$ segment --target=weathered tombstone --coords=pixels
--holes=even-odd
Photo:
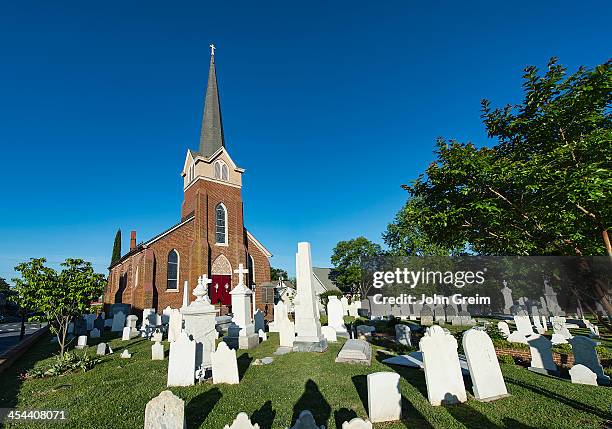
[[[196,341],[190,340],[185,332],[181,332],[176,341],[170,344],[167,384],[169,386],[185,386],[194,385],[196,358]]]
[[[163,339],[163,333],[161,329],[156,327],[152,335],[151,336],[151,341],[156,342],[161,342]]]
[[[463,336],[462,343],[468,366],[473,386],[474,395],[478,400],[485,401],[491,401],[506,396],[508,393],[506,387],[493,344],[486,332],[474,329],[469,329]]]
[[[546,331],[546,330],[542,325],[540,317],[537,315],[533,316],[532,317],[534,324],[535,327],[538,334],[543,335]]]
[[[239,274],[239,284],[230,292],[232,303],[233,321],[228,330],[228,335],[223,339],[230,347],[242,349],[251,349],[255,347],[259,344],[259,338],[254,325],[251,319],[251,300],[253,293],[244,283],[244,274],[249,272],[239,263],[239,268],[233,272]]]
[[[506,338],[509,336],[510,336],[510,332],[509,325],[504,321],[500,321],[497,325],[498,329]]]
[[[598,385],[597,381],[598,377],[593,371],[586,366],[581,364],[577,364],[572,367],[569,372],[571,378],[571,382],[577,384],[583,384],[596,386]]]
[[[79,336],[86,335],[87,335],[88,330],[87,329],[87,321],[82,317],[77,317],[75,320],[75,328],[74,326],[75,335]]]
[[[364,325],[358,325],[356,328],[356,332],[358,336],[363,335],[367,337],[370,337],[376,330],[374,326]]]
[[[129,327],[135,330],[136,330],[137,320],[138,322],[138,317],[135,315],[128,315],[126,318],[126,324],[125,326]]]
[[[435,322],[441,322],[442,324],[446,323],[446,316],[445,309],[443,304],[434,305],[433,311],[434,313],[434,318]]]
[[[278,330],[279,334],[280,343],[280,347],[293,347],[295,336],[295,332],[294,323],[290,321],[287,313],[287,308],[285,303],[280,302],[277,304],[276,321],[276,326]]]
[[[215,342],[218,336],[215,317],[216,309],[211,303],[207,295],[208,284],[212,283],[205,274],[198,278],[198,284],[192,293],[197,298],[187,306],[181,308],[181,312],[185,326],[184,331],[187,335],[192,337],[196,344],[195,364],[197,370],[201,373],[207,368],[211,368],[210,355],[215,348]]]
[[[90,337],[93,338],[100,338],[101,334],[99,330],[97,328],[93,328],[90,333]]]
[[[118,303],[114,304],[111,304],[109,310],[109,318],[114,318],[114,316],[120,312],[126,315],[130,313],[131,308],[130,304]]]
[[[82,349],[86,347],[87,347],[87,342],[88,338],[86,335],[78,336],[76,348],[78,349]]]
[[[96,318],[96,315],[94,314],[87,314],[83,316],[83,317],[86,323],[86,328],[89,332],[90,331],[94,328],[94,322]]]
[[[401,420],[401,394],[399,388],[399,383],[400,375],[394,372],[378,372],[367,375],[368,407],[368,417],[373,423]]]
[[[169,306],[167,306],[167,307],[163,309],[161,317],[161,324],[165,325],[169,324],[170,317],[172,310],[173,309]]]
[[[399,343],[406,346],[411,346],[411,331],[408,325],[398,324],[395,327],[395,340]]]
[[[223,429],[259,429],[259,425],[257,423],[253,424],[246,413],[240,412],[234,420],[231,425],[225,425]]]
[[[605,374],[595,348],[597,344],[595,341],[585,336],[576,336],[569,340],[574,357],[574,365],[583,365],[590,369],[594,373],[595,373],[600,383],[605,384],[610,384],[610,377]]]
[[[259,329],[258,334],[259,339],[263,342],[263,341],[267,341],[267,335],[264,331],[263,329]]]
[[[337,337],[336,330],[330,326],[321,326],[321,331],[328,343],[331,342],[335,342],[337,341]]]
[[[229,348],[225,342],[220,342],[216,351],[211,354],[213,384],[223,383],[232,384],[239,384],[239,376],[236,355],[236,351]]]
[[[325,429],[325,427],[317,425],[313,415],[309,410],[301,411],[295,423],[290,429]]]
[[[517,331],[523,335],[528,336],[534,334],[533,328],[530,319],[528,315],[516,315],[513,317],[515,322]]]
[[[298,245],[298,251],[296,255],[296,267],[297,289],[296,296],[294,300],[295,312],[295,330],[297,335],[293,344],[294,351],[301,352],[324,352],[327,348],[327,342],[321,332],[321,327],[319,319],[320,315],[317,308],[318,299],[315,293],[313,282],[313,275],[310,243],[301,241]]]
[[[101,332],[105,331],[104,330],[105,324],[105,320],[102,316],[101,314],[94,320],[93,324],[95,329],[97,329]]]
[[[112,329],[113,319],[105,319],[104,322],[104,328],[107,328]]]
[[[259,309],[257,309],[254,314],[254,326],[255,332],[259,332],[259,330],[261,330],[265,331],[265,318],[263,312]]]
[[[138,331],[135,329],[127,326],[123,328],[122,335],[122,341],[126,341],[138,336]]]
[[[547,374],[558,374],[558,369],[553,361],[552,352],[552,342],[547,338],[539,334],[535,334],[527,337],[527,341],[530,348],[531,358],[531,365],[529,369],[536,372]]]
[[[551,321],[553,328],[553,334],[551,340],[553,344],[566,344],[569,339],[573,338],[573,337],[566,326],[566,321],[565,317],[551,317]]]
[[[446,307],[446,317],[449,322],[453,325],[458,326],[456,325],[461,325],[461,320],[459,316],[458,317],[458,312],[456,308],[450,305]]]
[[[103,342],[97,345],[97,349],[96,354],[99,356],[103,356],[107,354],[107,344]]]
[[[361,419],[356,417],[348,421],[343,422],[341,429],[373,429],[372,423],[370,421]]]
[[[184,409],[184,401],[175,395],[171,391],[167,390],[162,392],[156,397],[147,403],[145,410],[145,416],[144,429],[185,429],[186,425]]]
[[[160,343],[162,342],[155,342],[152,346],[151,348],[152,352],[152,360],[164,360],[164,348],[163,344]]]
[[[338,363],[355,363],[369,365],[371,364],[371,345],[366,341],[358,339],[348,339],[345,343],[335,360]]]
[[[169,342],[174,342],[178,337],[182,329],[182,324],[183,320],[182,315],[179,309],[171,309],[169,316],[168,339]]]
[[[431,405],[449,404],[468,401],[466,393],[457,351],[457,341],[452,335],[447,333],[439,326],[435,326],[428,327],[424,336],[420,341],[419,345],[420,349],[423,354],[423,362],[429,401]]]
[[[507,281],[504,280],[503,283],[504,287],[501,291],[504,301],[504,314],[511,314],[511,309],[513,305],[512,291],[511,289],[507,287]]]
[[[348,333],[344,324],[344,311],[343,306],[341,302],[337,296],[329,296],[327,307],[328,325],[334,329],[335,329],[337,336],[341,336],[348,337]]]
[[[132,357],[132,356],[127,349],[124,349],[120,356],[120,358],[124,359],[128,359]]]
[[[112,320],[112,324],[111,331],[114,332],[122,332],[125,325],[126,316],[123,312],[119,311],[119,312],[115,314]]]
[[[343,315],[348,315],[349,313],[349,304],[348,299],[346,296],[342,296],[340,299],[341,305],[342,303]]]
[[[420,324],[423,326],[431,326],[433,323],[433,311],[429,305],[423,305],[423,306],[420,312]]]

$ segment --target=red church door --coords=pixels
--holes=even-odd
[[[212,274],[212,282],[210,286],[209,295],[211,299],[211,303],[214,304],[220,303],[221,304],[227,306],[231,305],[231,296],[229,293],[231,290],[231,275],[216,275]]]

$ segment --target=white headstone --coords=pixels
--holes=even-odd
[[[447,333],[439,326],[434,325],[428,328],[424,336],[419,343],[420,350],[423,354],[423,362],[429,402],[433,405],[437,405],[461,402],[467,401],[467,397],[457,351],[457,341],[452,335]]]
[[[403,345],[407,346],[411,346],[411,331],[409,326],[402,324],[397,324],[395,327],[395,338],[397,342]]]
[[[79,336],[77,340],[77,344],[76,348],[78,349],[82,349],[88,346],[87,345],[88,338],[85,334],[85,336]]]
[[[259,338],[263,343],[263,341],[267,341],[267,335],[264,331],[263,329],[259,329],[258,334]]]
[[[248,415],[241,411],[231,425],[225,425],[223,429],[259,429],[259,425],[255,423],[255,424],[251,423]]]
[[[344,324],[344,308],[342,303],[337,296],[331,296],[327,297],[329,298],[327,306],[328,325],[334,329],[335,329],[337,333],[343,334],[347,334],[346,326]]]
[[[348,421],[343,422],[341,429],[373,429],[372,423],[370,421],[361,419],[356,417]]]
[[[361,302],[357,300],[354,300],[349,306],[348,310],[349,316],[354,317],[359,317],[358,310],[361,309]]]
[[[96,328],[95,328],[91,330],[90,335],[91,338],[100,338],[101,335],[99,330]]]
[[[126,317],[126,326],[132,328],[132,329],[136,329],[138,318],[136,315],[130,315]]]
[[[170,342],[174,342],[178,337],[182,329],[182,325],[183,319],[182,315],[179,309],[172,309],[169,315],[168,340]]]
[[[122,332],[125,325],[126,317],[124,313],[120,311],[113,316],[112,323],[111,331],[114,332]]]
[[[277,313],[276,326],[279,332],[280,344],[278,344],[282,347],[293,347],[294,342],[295,338],[295,330],[294,323],[290,321],[288,317],[286,304],[280,301],[277,305]]]
[[[378,372],[367,375],[368,407],[368,415],[370,420],[375,423],[380,422],[401,420],[401,394],[399,388],[399,383],[400,375],[394,372]]]
[[[371,355],[372,353],[371,346],[367,341],[359,339],[349,339],[344,344],[335,360],[336,363],[343,363],[360,364],[371,365]]]
[[[497,325],[499,331],[506,337],[510,336],[510,332],[509,325],[504,321],[499,321]]]
[[[239,263],[239,268],[233,272],[239,274],[239,284],[230,292],[232,304],[233,317],[232,323],[228,329],[228,336],[223,339],[234,347],[242,349],[250,349],[256,347],[259,343],[258,335],[255,330],[255,326],[251,318],[251,304],[252,292],[244,283],[244,274],[249,272]]]
[[[144,429],[186,429],[184,409],[184,401],[175,395],[171,391],[167,390],[162,392],[156,397],[147,403],[145,410],[145,416]]]
[[[532,335],[534,333],[530,318],[528,315],[514,315],[514,319],[516,326],[518,332],[526,336]]]
[[[151,346],[152,352],[152,360],[164,360],[164,347],[160,342],[156,342]]]
[[[97,345],[97,349],[96,353],[98,356],[102,356],[106,355],[107,351],[107,344],[103,342]]]
[[[556,372],[559,370],[553,360],[552,351],[552,342],[547,338],[539,334],[535,334],[527,337],[528,344],[530,348],[531,358],[531,364],[530,369],[539,372]]]
[[[569,371],[572,383],[579,384],[583,384],[597,386],[597,375],[586,366],[581,364],[577,364],[572,367]]]
[[[335,342],[337,341],[337,337],[336,330],[330,326],[321,326],[321,331],[324,336],[328,342]]]
[[[349,313],[349,304],[348,299],[346,296],[342,296],[340,299],[340,301],[342,305],[343,311],[343,315],[348,315]]]
[[[503,377],[492,341],[485,331],[470,329],[463,336],[462,343],[468,366],[473,386],[474,396],[479,400],[492,400],[507,395],[507,391]]]
[[[301,411],[296,422],[290,429],[325,429],[325,426],[318,426],[312,414],[309,410]]]
[[[135,328],[131,328],[127,326],[123,328],[122,335],[122,340],[125,341],[129,340],[137,336],[138,336],[138,332]]]
[[[182,307],[180,308],[184,308],[188,306],[189,304],[189,285],[188,281],[186,281],[184,282],[183,293],[183,298]]]
[[[120,356],[120,357],[124,359],[128,359],[132,357],[132,356],[127,349],[124,349]]]
[[[163,339],[163,333],[161,329],[157,328],[156,328],[151,337],[151,341],[157,342],[161,342]]]
[[[294,350],[299,351],[305,350],[321,352],[327,350],[327,344],[325,339],[321,332],[321,328],[317,306],[318,300],[315,293],[313,281],[313,276],[310,243],[301,241],[298,245],[298,251],[296,255],[296,264],[297,292],[294,300],[295,312],[295,328],[297,336],[294,342]]]
[[[239,376],[236,355],[236,351],[229,348],[225,342],[220,342],[216,351],[211,354],[213,384],[223,383],[232,384],[239,384]]]
[[[176,341],[170,344],[170,348],[167,383],[168,386],[185,386],[194,385],[195,373],[196,342],[189,339],[185,332],[181,332]]]
[[[504,299],[504,313],[506,314],[510,314],[510,310],[513,305],[512,293],[511,289],[507,287],[507,281],[503,281],[504,287],[501,291],[502,294]]]

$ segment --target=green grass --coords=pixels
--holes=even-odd
[[[171,390],[185,401],[188,427],[219,429],[231,422],[238,412],[244,411],[263,429],[291,427],[300,409],[311,409],[319,424],[331,428],[340,428],[342,422],[356,416],[367,418],[366,375],[371,372],[396,370],[401,376],[404,421],[375,425],[376,428],[552,428],[602,428],[610,413],[609,407],[612,402],[612,388],[574,385],[567,381],[535,374],[515,365],[501,365],[508,389],[512,396],[489,403],[477,402],[471,395],[470,381],[465,379],[469,397],[468,403],[453,406],[431,407],[427,401],[424,374],[419,370],[387,366],[379,361],[384,358],[376,346],[373,351],[372,367],[335,363],[334,359],[341,347],[341,343],[331,344],[327,352],[322,354],[296,353],[276,357],[271,365],[259,366],[248,365],[252,360],[271,355],[278,345],[278,335],[270,333],[270,340],[255,349],[239,353],[240,385],[213,385],[209,383]],[[151,361],[150,356],[151,341],[140,339],[129,341],[111,340],[115,354],[102,357],[102,362],[88,372],[43,379],[19,380],[18,374],[34,366],[48,364],[56,347],[44,339],[29,351],[13,366],[0,375],[0,407],[17,407],[21,409],[67,409],[70,421],[60,427],[75,428],[137,428],[143,426],[145,404],[165,389],[167,361]],[[119,356],[126,344],[133,357],[123,361]],[[8,427],[49,427],[21,424]]]

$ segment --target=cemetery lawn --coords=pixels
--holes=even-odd
[[[433,407],[428,404],[424,374],[420,370],[388,366],[380,362],[386,357],[380,347],[373,347],[372,366],[336,364],[334,360],[343,342],[332,344],[324,354],[294,353],[275,357],[272,365],[252,366],[254,359],[271,356],[278,344],[278,334],[270,334],[270,339],[255,349],[239,352],[240,385],[213,385],[208,383],[171,390],[184,400],[188,428],[203,428],[220,429],[231,422],[240,411],[244,411],[263,429],[291,427],[300,410],[311,409],[318,423],[332,429],[341,427],[342,422],[356,416],[367,418],[366,374],[379,371],[397,371],[401,376],[400,383],[405,421],[375,424],[374,428],[494,428],[586,428],[601,429],[610,415],[609,407],[612,402],[612,388],[580,385],[533,373],[516,365],[501,365],[511,397],[484,404],[473,399],[469,378],[465,379],[469,400],[464,404],[449,406]],[[144,411],[146,403],[166,388],[167,361],[151,361],[151,341],[139,338],[125,343],[116,338],[110,342],[115,354],[101,357],[101,362],[89,371],[41,379],[19,380],[19,374],[36,366],[48,366],[57,348],[45,338],[27,352],[18,362],[0,374],[0,408],[39,409],[64,409],[68,411],[68,421],[60,427],[73,428],[142,428],[144,423]],[[132,354],[132,359],[121,359],[119,355],[126,346]],[[9,427],[21,428],[49,426],[20,423]],[[89,354],[95,354],[96,340],[90,340]],[[164,342],[167,354],[168,343]]]

